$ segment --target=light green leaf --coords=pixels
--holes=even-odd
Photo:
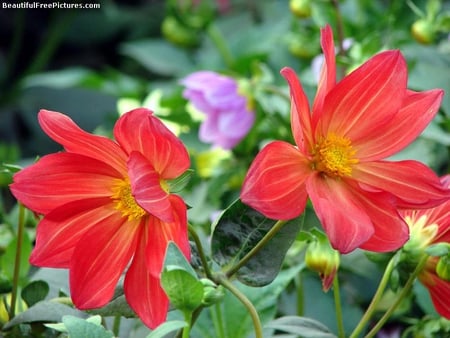
[[[68,315],[63,317],[63,322],[67,329],[68,335],[69,333],[70,338],[112,338],[114,334],[110,331],[108,331],[102,326],[84,319]]]
[[[174,321],[169,321],[164,323],[159,326],[149,334],[146,338],[161,338],[165,337],[168,333],[179,330],[187,326],[188,325],[186,322],[178,320],[172,320]]]
[[[275,319],[265,326],[274,329],[287,333],[295,334],[299,335],[304,338],[335,338],[336,336],[330,332],[330,331],[326,326],[319,322],[313,319],[304,317],[290,316],[286,316]]]

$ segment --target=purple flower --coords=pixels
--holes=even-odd
[[[248,109],[248,99],[239,93],[238,89],[238,84],[235,79],[215,73],[211,71],[200,71],[191,74],[180,81],[186,88],[183,92],[183,97],[190,101],[195,108],[207,116],[200,126],[199,137],[201,141],[221,147],[224,149],[231,149],[237,144],[246,136],[253,124],[254,120],[254,112]]]

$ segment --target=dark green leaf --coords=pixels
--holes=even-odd
[[[36,281],[34,281],[29,284],[22,290],[21,294],[22,298],[26,303],[29,307],[30,307],[40,301],[44,300],[47,295],[48,295],[49,291],[49,286],[47,282],[40,280]]]
[[[86,315],[82,312],[63,304],[50,301],[42,301],[37,303],[25,311],[20,313],[10,321],[4,325],[3,329],[8,329],[16,325],[24,323],[41,322],[61,322],[63,315],[70,315],[80,317],[85,317]]]
[[[319,322],[310,318],[293,316],[286,316],[275,319],[265,326],[271,328],[287,333],[297,334],[304,338],[335,338],[336,336],[330,332],[330,331],[326,326]]]
[[[63,317],[63,322],[67,329],[68,333],[71,338],[112,338],[114,333],[107,331],[104,327],[77,317],[68,315]]]
[[[189,324],[185,323],[187,322],[177,320],[171,321],[166,322],[161,325],[156,329],[149,334],[146,338],[161,338],[165,337],[168,333],[175,331],[176,331],[185,327]]]
[[[245,205],[240,200],[236,200],[229,208],[225,210],[214,229],[211,243],[213,258],[220,266],[224,267],[229,266],[237,262],[247,254],[264,236],[275,225],[276,221],[267,218],[255,210]],[[245,284],[253,286],[261,286],[269,284],[275,278],[279,271],[284,258],[287,251],[295,239],[297,234],[300,229],[301,221],[300,216],[298,218],[288,221],[274,237],[243,267],[237,272],[237,278]]]
[[[91,310],[87,311],[91,314],[95,314],[103,316],[121,316],[127,318],[131,318],[136,317],[135,312],[131,309],[126,300],[124,294],[111,300],[108,304],[101,308]]]

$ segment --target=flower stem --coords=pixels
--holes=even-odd
[[[227,66],[227,67],[232,68],[234,64],[234,59],[232,54],[221,32],[214,24],[210,24],[207,29],[207,33],[210,38],[218,50],[224,61]]]
[[[200,259],[206,276],[210,279],[212,279],[212,274],[209,268],[209,267],[203,247],[201,243],[201,241],[193,226],[189,224],[188,227],[189,234],[190,234],[197,248]]]
[[[214,306],[210,308],[211,314],[212,319],[215,330],[216,336],[219,338],[224,338],[226,337],[223,326],[222,319],[221,304],[217,302]]]
[[[421,272],[429,257],[428,255],[424,255],[419,262],[416,267],[413,273],[409,277],[402,290],[397,297],[394,303],[390,307],[384,314],[376,324],[369,332],[364,338],[369,338],[374,336],[379,331],[395,310],[401,302],[409,293],[418,274]]]
[[[244,294],[240,292],[240,290],[234,286],[228,278],[224,275],[216,275],[216,280],[227,289],[245,306],[249,313],[251,317],[253,322],[255,338],[263,338],[263,334],[262,327],[259,317],[258,313],[254,306]]]
[[[372,300],[363,316],[360,321],[355,328],[349,338],[354,338],[358,337],[361,332],[367,324],[374,312],[378,304],[381,299],[395,265],[396,255],[394,255],[389,262],[385,270],[381,280],[378,286],[378,288]]]
[[[119,315],[115,315],[117,316],[114,316],[113,326],[112,330],[115,337],[119,337],[120,330],[121,316]]]
[[[189,338],[190,336],[190,331],[192,320],[192,312],[188,311],[184,311],[183,314],[184,314],[184,318],[185,320],[188,324],[187,326],[183,328],[182,334],[182,338]]]
[[[11,294],[11,304],[9,314],[9,318],[12,319],[15,315],[15,309],[17,297],[19,280],[20,276],[20,268],[22,249],[23,239],[25,224],[25,207],[20,203],[18,204],[19,208],[18,222],[17,239],[16,250],[14,267],[13,278],[13,282]]]
[[[336,318],[337,325],[338,331],[338,337],[341,338],[345,338],[345,333],[343,321],[342,310],[340,291],[339,285],[338,274],[336,273],[333,280],[333,290],[335,306]]]
[[[257,244],[240,260],[227,271],[225,273],[228,278],[232,276],[242,267],[254,256],[270,241],[281,228],[285,225],[286,221],[277,221],[275,224]]]

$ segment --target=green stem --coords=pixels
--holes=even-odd
[[[359,335],[367,324],[375,311],[377,306],[383,295],[385,289],[389,281],[390,276],[394,268],[396,259],[396,255],[394,255],[389,262],[385,270],[376,292],[372,300],[363,316],[360,321],[355,328],[349,338],[355,338],[359,336]]]
[[[297,285],[296,289],[297,297],[296,296],[297,303],[297,315],[299,316],[303,316],[304,314],[304,290],[303,286],[302,275],[303,271],[301,269],[298,275],[296,281]]]
[[[209,268],[209,267],[203,247],[201,243],[201,241],[193,226],[189,224],[188,227],[189,234],[190,234],[192,239],[193,239],[198,251],[199,256],[206,276],[210,279],[212,279],[212,274]]]
[[[408,295],[418,274],[421,272],[429,257],[428,255],[424,255],[419,262],[416,267],[413,273],[409,277],[402,290],[397,297],[394,303],[390,307],[384,314],[376,324],[369,332],[365,337],[366,338],[374,337],[376,334],[382,327],[405,297]]]
[[[121,316],[119,315],[117,315],[114,317],[113,326],[112,330],[115,337],[119,337],[120,330]]]
[[[245,295],[229,281],[225,275],[216,276],[216,280],[227,289],[245,306],[249,313],[253,322],[255,338],[263,338],[263,334],[262,327],[259,317],[258,313],[253,305]]]
[[[339,284],[338,275],[337,273],[336,273],[333,280],[333,289],[335,306],[336,318],[337,325],[338,331],[338,337],[341,338],[345,338],[345,333],[343,321],[342,309]]]
[[[182,334],[182,338],[189,338],[190,336],[190,331],[192,319],[192,312],[186,311],[182,314],[184,314],[184,318],[185,320],[188,324],[187,326],[183,328]]]
[[[23,240],[25,224],[25,207],[20,203],[18,204],[19,208],[18,224],[17,237],[17,241],[15,259],[13,277],[13,282],[11,294],[11,304],[9,314],[9,318],[12,319],[15,315],[15,309],[17,297],[18,289],[20,274],[20,268],[22,249]]]
[[[226,337],[222,321],[222,319],[221,304],[217,303],[214,305],[215,306],[210,308],[211,314],[212,319],[216,334],[218,338],[224,338]]]
[[[254,256],[267,244],[284,225],[287,221],[277,221],[275,224],[257,244],[239,261],[234,265],[227,271],[225,273],[228,278],[232,276],[242,267]]]
[[[221,32],[214,24],[210,24],[207,29],[207,33],[210,38],[218,50],[228,68],[232,68],[234,64],[234,59],[232,54],[230,50],[227,45],[226,41],[223,36]]]

